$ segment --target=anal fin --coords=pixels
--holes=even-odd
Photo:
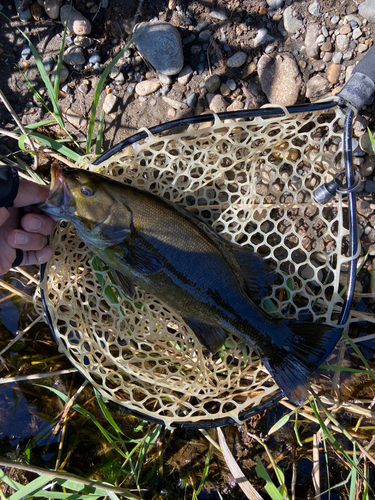
[[[192,330],[202,345],[207,348],[210,352],[215,353],[221,348],[228,336],[227,332],[219,326],[206,324],[200,322],[193,318],[185,317],[183,318],[186,323]]]

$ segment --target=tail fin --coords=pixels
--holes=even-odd
[[[263,362],[284,394],[289,400],[298,405],[302,404],[308,395],[308,381],[309,377],[332,351],[341,335],[341,328],[337,328],[321,324],[286,321],[282,323],[289,331],[288,335],[284,336],[282,345],[279,347],[272,346],[270,352],[270,356],[262,357]]]

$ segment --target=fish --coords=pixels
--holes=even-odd
[[[52,166],[50,192],[41,210],[58,219],[70,221],[85,244],[113,270],[126,295],[133,297],[135,285],[158,298],[179,315],[205,348],[214,353],[220,349],[230,334],[238,335],[254,348],[284,395],[295,404],[301,405],[308,396],[310,376],[331,352],[341,335],[341,328],[324,324],[277,318],[266,313],[259,305],[273,277],[263,258],[251,249],[228,241],[216,232],[207,224],[181,206],[149,192],[88,170]]]

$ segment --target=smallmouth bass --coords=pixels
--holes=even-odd
[[[133,296],[134,284],[157,297],[179,314],[204,346],[214,353],[224,344],[229,332],[239,335],[257,350],[264,364],[284,394],[294,403],[301,404],[308,395],[308,378],[333,349],[341,334],[341,329],[327,325],[279,319],[270,316],[257,305],[257,301],[266,293],[268,271],[263,260],[249,249],[228,242],[192,214],[160,197],[95,173],[79,169],[53,167],[50,193],[44,205],[39,206],[44,212],[72,223],[83,242],[116,273],[126,295]]]

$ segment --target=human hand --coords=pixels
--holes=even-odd
[[[21,179],[19,182],[19,187],[17,195],[14,201],[13,207],[8,208],[0,207],[0,275],[4,274],[14,265],[16,256],[21,259],[16,265],[41,264],[47,262],[53,253],[53,249],[47,245],[47,236],[52,233],[55,223],[50,217],[41,213],[33,205],[44,202],[48,195],[49,191],[49,187],[36,184],[32,182]],[[21,206],[26,214],[19,221]]]

